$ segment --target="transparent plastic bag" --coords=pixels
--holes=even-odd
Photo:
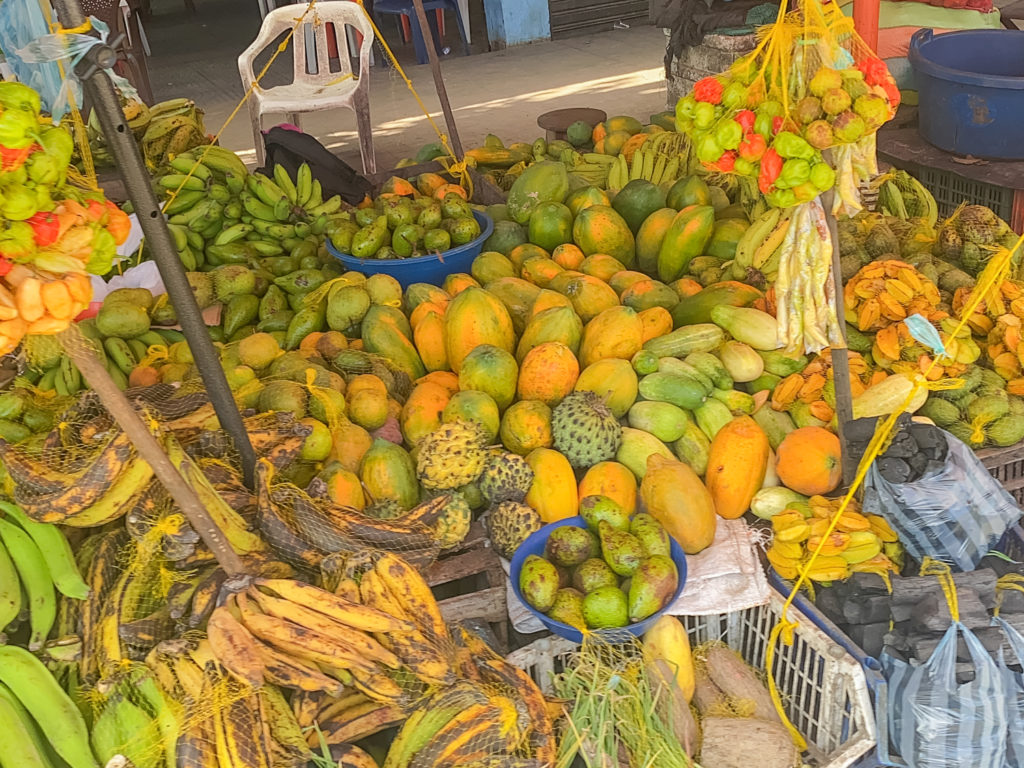
[[[948,433],[944,433],[949,448],[944,464],[928,468],[918,480],[907,483],[891,483],[882,476],[876,463],[871,466],[866,477],[863,506],[865,511],[884,516],[896,531],[909,554],[919,561],[928,556],[962,571],[972,571],[981,559],[1000,539],[1008,527],[1020,519],[1021,511],[1009,494],[981,463],[970,448]]]
[[[888,711],[890,739],[909,768],[1004,768],[1007,748],[1008,717],[1006,679],[976,636],[957,620],[950,625],[930,658],[920,666],[912,666],[883,652],[881,661],[888,684]],[[961,684],[956,683],[958,633],[962,633],[974,670],[974,680]]]
[[[1001,628],[1005,634],[1007,643],[1013,654],[1009,660],[1001,660],[1001,665],[1006,679],[1008,710],[1008,735],[1005,767],[1010,768],[1024,768],[1024,673],[1015,671],[1009,668],[1009,664],[1015,663],[1020,666],[1024,666],[1024,637],[1014,627],[998,616],[993,619],[993,624]]]
[[[71,33],[42,34],[23,45],[14,49],[15,55],[23,62],[30,64],[53,64],[52,68],[60,74],[55,62],[62,62],[66,75],[71,75],[75,66],[90,49],[106,42],[109,36],[109,28],[104,22],[90,16],[91,29],[98,33],[98,37],[89,34]],[[65,78],[49,103],[51,113],[55,122],[70,111],[69,94],[76,104],[81,104],[81,90],[77,80],[70,76]],[[130,100],[140,100],[137,92],[130,82],[118,75],[111,69],[106,69],[107,73],[122,96]],[[10,0],[5,0],[1,8]]]
[[[21,57],[20,51],[37,39],[48,35],[50,31],[40,3],[36,0],[4,0],[0,5],[0,47],[18,80],[39,92],[43,107],[51,112],[62,87],[62,80],[59,68],[55,63],[38,63]]]

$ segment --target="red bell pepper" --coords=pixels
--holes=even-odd
[[[38,247],[46,247],[56,242],[60,235],[60,225],[58,217],[52,212],[44,212],[40,211],[35,214],[26,221],[32,227],[35,242]]]
[[[694,97],[697,101],[710,103],[716,105],[721,102],[724,88],[721,82],[715,77],[705,77],[695,83],[694,90]]]
[[[706,164],[709,169],[725,173],[729,173],[733,172],[737,156],[736,150],[729,150],[724,152],[717,162]]]
[[[764,154],[767,148],[767,143],[765,137],[758,133],[750,132],[742,140],[738,148],[738,153],[741,158],[750,162],[758,162]]]
[[[772,189],[776,180],[782,171],[783,161],[782,157],[773,149],[769,148],[762,157],[760,163],[760,172],[758,180],[759,190],[764,194],[768,194]]]
[[[734,120],[739,123],[745,133],[750,133],[753,129],[756,118],[756,115],[754,111],[747,109],[739,111],[734,117]]]

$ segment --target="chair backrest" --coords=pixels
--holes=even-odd
[[[359,51],[359,73],[368,84],[370,54],[374,39],[373,29],[361,4],[348,0],[326,0],[316,3],[306,16],[301,26],[295,30],[290,43],[293,50],[293,81],[321,85],[337,80],[341,76],[352,72],[345,35],[345,25],[351,26],[363,36]],[[255,78],[253,65],[257,55],[283,33],[294,27],[307,6],[301,3],[274,9],[267,14],[256,39],[238,58],[239,71],[245,88],[249,88]],[[330,71],[327,38],[327,23],[333,24],[333,30],[338,40],[340,71]],[[307,72],[307,29],[312,30],[318,72]]]

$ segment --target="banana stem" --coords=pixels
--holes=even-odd
[[[196,493],[171,462],[160,443],[148,429],[128,399],[117,386],[87,340],[83,336],[75,324],[58,335],[64,349],[105,407],[134,444],[141,458],[149,463],[158,479],[164,486],[194,529],[204,541],[228,576],[246,574],[245,566],[208,513]]]

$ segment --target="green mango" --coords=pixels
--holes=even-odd
[[[222,325],[225,336],[232,338],[239,329],[252,323],[258,319],[260,299],[251,294],[246,294],[232,297],[226,305],[222,319]]]
[[[303,339],[310,334],[322,330],[325,323],[326,301],[322,300],[313,305],[304,307],[295,313],[286,331],[284,349],[291,350],[298,348]]]

